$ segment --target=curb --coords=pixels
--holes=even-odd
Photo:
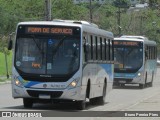
[[[6,84],[10,84],[12,82],[10,81],[6,81],[4,82],[0,82],[0,85]]]

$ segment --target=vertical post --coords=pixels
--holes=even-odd
[[[51,19],[51,0],[45,0],[45,19],[46,21],[50,21]]]
[[[90,21],[92,24],[92,1],[90,0],[89,4],[90,2]]]
[[[9,78],[8,67],[8,63],[6,50],[5,53],[4,52],[5,56],[6,69],[6,73],[7,79]]]
[[[156,42],[157,36],[156,38],[157,28],[157,24],[154,20],[152,23],[152,24],[154,31],[155,35],[154,33],[154,39]]]
[[[120,7],[118,7],[118,25],[119,37],[121,34],[121,23],[120,18],[121,20],[121,14]]]
[[[140,35],[142,35],[142,16],[140,16]]]

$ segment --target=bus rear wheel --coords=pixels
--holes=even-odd
[[[106,93],[106,87],[107,87],[106,83],[104,83],[102,96],[100,97],[98,97],[96,98],[97,104],[102,105],[106,104],[105,103]]]
[[[152,77],[151,82],[148,83],[149,87],[152,87],[153,85],[154,73],[153,71],[152,73]]]
[[[25,108],[32,108],[33,104],[33,100],[29,98],[23,98],[23,104]]]

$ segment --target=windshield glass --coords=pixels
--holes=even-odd
[[[51,37],[45,36],[33,36],[27,35],[29,36],[21,37],[23,36],[18,37],[16,44],[15,63],[16,68],[20,71],[24,73],[40,74],[59,75],[64,75],[71,74],[77,70],[79,66],[80,46],[80,37],[72,36],[60,36],[56,35]]]
[[[114,48],[114,52],[115,68],[115,72],[135,72],[142,66],[143,62],[143,52],[142,43],[137,43],[139,44],[138,46],[122,45],[123,44],[119,45],[115,45]]]

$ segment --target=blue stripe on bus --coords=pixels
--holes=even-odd
[[[127,73],[116,73],[115,72],[114,77],[121,77],[126,78],[124,77],[129,78],[133,78],[137,75],[132,73],[131,74]]]
[[[25,85],[23,86],[25,87],[29,87],[42,83],[40,82],[31,81],[29,82]]]
[[[106,72],[109,76],[111,80],[112,79],[113,81],[113,72],[114,68],[113,64],[100,64],[100,65]]]

